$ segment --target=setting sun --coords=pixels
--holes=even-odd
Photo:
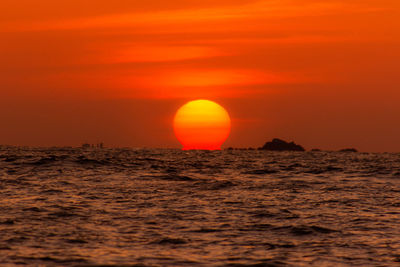
[[[191,101],[182,106],[177,112],[175,116],[173,125],[175,134],[180,143],[183,145],[183,150],[197,149],[212,150],[217,150],[221,149],[221,146],[228,137],[231,129],[231,121],[228,112],[221,106],[214,102],[207,100],[194,100],[196,101]]]

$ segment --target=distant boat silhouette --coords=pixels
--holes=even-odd
[[[87,143],[82,144],[81,148],[83,149],[87,149],[94,148],[103,149],[104,147],[104,143],[100,142],[102,143],[95,144],[91,144]]]

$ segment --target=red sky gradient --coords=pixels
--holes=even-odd
[[[208,0],[151,0],[145,1],[107,0],[1,0],[0,5],[0,144],[43,146],[79,145],[84,142],[104,142],[110,146],[151,147],[181,147],[173,134],[172,123],[175,111],[189,100],[208,99],[218,102],[228,110],[232,118],[232,134],[224,146],[257,147],[273,137],[294,140],[308,148],[337,149],[354,146],[362,151],[400,151],[400,48],[400,2],[396,0],[283,0],[279,1],[227,0],[214,1]]]

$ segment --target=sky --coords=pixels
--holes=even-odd
[[[209,99],[217,102],[226,108],[232,118],[232,133],[223,147],[258,147],[275,137],[297,142],[308,149],[316,148],[332,150],[355,147],[362,151],[381,152],[400,152],[400,67],[400,2],[396,0],[229,0],[149,0],[145,1],[119,0],[35,0],[1,0],[0,6],[0,144],[32,146],[78,146],[85,142],[104,142],[107,146],[128,147],[181,147],[173,134],[172,123],[175,112],[188,101],[196,99]]]

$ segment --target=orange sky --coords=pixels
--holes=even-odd
[[[232,133],[225,146],[260,146],[269,139],[276,137],[293,140],[309,148],[336,149],[352,146],[364,151],[400,151],[400,69],[400,2],[396,0],[268,0],[200,0],[151,0],[145,1],[107,0],[1,0],[0,5],[0,144],[44,146],[59,145],[79,145],[83,142],[104,142],[110,146],[153,147],[180,147],[173,134],[172,122],[175,111],[187,101],[200,98],[214,100],[221,104],[230,112],[232,119]]]

